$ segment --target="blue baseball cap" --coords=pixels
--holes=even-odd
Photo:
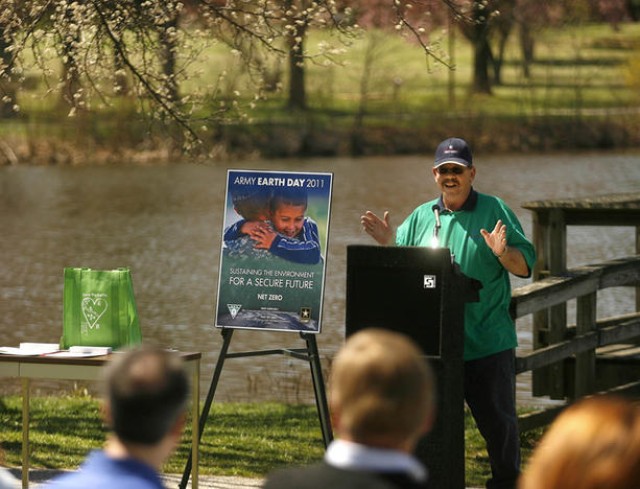
[[[451,163],[467,167],[472,167],[472,153],[466,141],[460,138],[448,138],[440,143],[436,149],[435,156],[434,169],[444,164]]]

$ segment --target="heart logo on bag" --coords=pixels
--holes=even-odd
[[[92,299],[92,298],[87,297],[82,300],[82,304],[81,306],[83,314],[88,323],[89,328],[93,329],[96,325],[99,320],[105,313],[107,309],[108,305],[107,301],[105,299],[101,298]]]

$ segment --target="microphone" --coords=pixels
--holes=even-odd
[[[438,204],[434,204],[432,207],[432,211],[434,212],[435,218],[435,234],[437,235],[438,232],[441,226],[440,217],[440,210]]]
[[[440,216],[440,209],[438,205],[439,204],[435,204],[431,207],[435,217],[435,223],[434,232],[432,240],[432,247],[435,248],[439,247],[439,231],[441,227]]]

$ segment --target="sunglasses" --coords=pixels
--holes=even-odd
[[[463,173],[466,168],[458,165],[446,168],[442,167],[438,167],[436,168],[437,172],[441,175],[454,174],[458,175]]]

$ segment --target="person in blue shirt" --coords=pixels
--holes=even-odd
[[[481,434],[486,441],[492,476],[487,482],[487,489],[514,489],[520,472],[520,444],[515,403],[515,349],[517,345],[515,326],[509,312],[511,298],[510,273],[520,277],[529,277],[536,260],[536,254],[532,243],[526,237],[514,212],[498,197],[478,192],[473,187],[476,171],[471,150],[462,138],[448,138],[437,146],[432,174],[441,193],[440,197],[418,206],[394,232],[387,211],[381,218],[368,210],[362,217],[361,223],[365,231],[382,245],[395,244],[399,246],[433,246],[433,238],[437,236],[439,246],[449,248],[463,274],[482,283],[479,301],[465,304],[464,335],[464,390],[465,398]]]
[[[20,481],[14,477],[8,469],[0,466],[0,489],[19,489],[21,486]]]
[[[174,450],[180,439],[184,426],[188,393],[188,378],[178,354],[158,348],[143,347],[117,354],[106,370],[106,384],[105,414],[106,422],[111,431],[103,450],[97,450],[90,453],[79,470],[53,479],[46,485],[54,489],[111,489],[116,488],[139,489],[164,489],[159,473],[160,468]]]

